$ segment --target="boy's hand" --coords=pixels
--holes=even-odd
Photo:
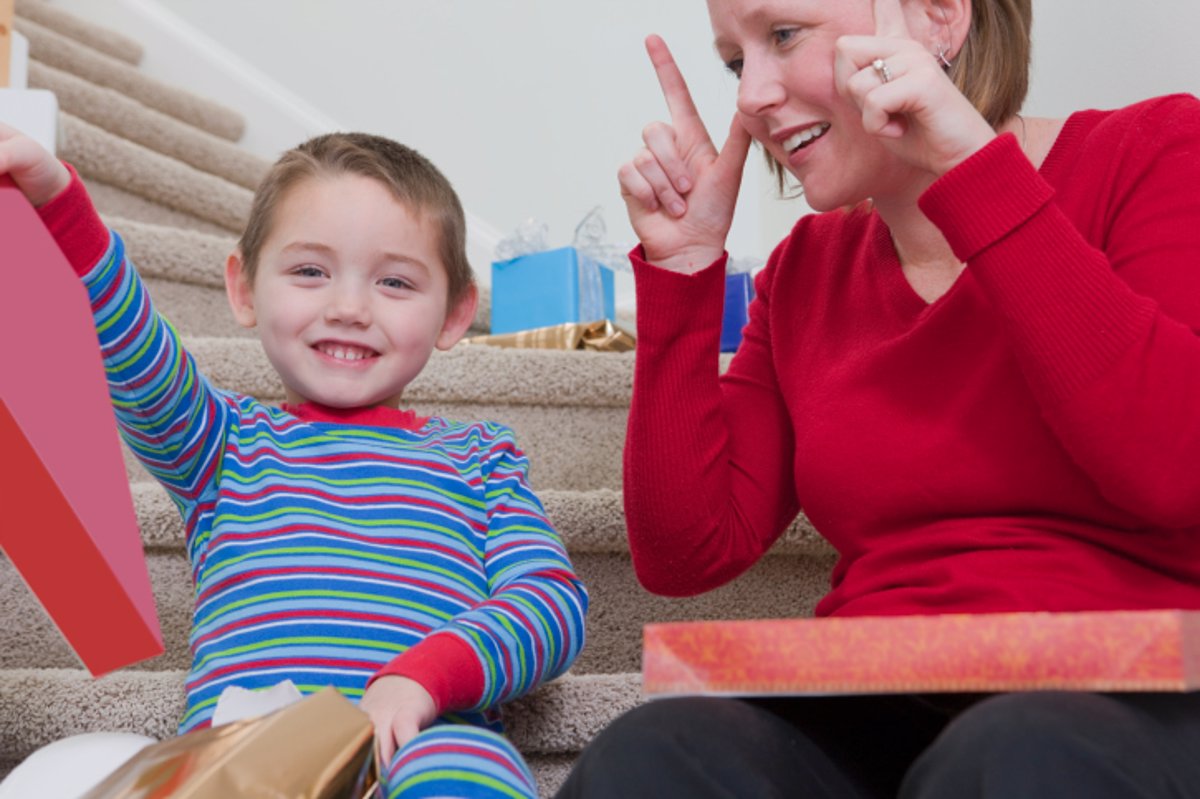
[[[375,680],[365,692],[358,706],[371,717],[375,729],[381,772],[387,769],[394,754],[434,721],[437,715],[437,707],[431,695],[417,682],[405,677],[390,675]]]
[[[34,207],[41,207],[67,188],[71,181],[70,173],[63,164],[32,139],[0,122],[0,176],[9,176]]]

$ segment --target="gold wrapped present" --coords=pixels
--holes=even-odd
[[[265,716],[188,733],[142,749],[82,799],[209,799],[287,797],[294,799],[371,799],[379,793],[374,754],[374,731],[370,717],[332,688],[328,688]]]
[[[484,344],[503,347],[620,352],[633,351],[637,340],[634,335],[606,320],[583,323],[567,323],[511,333],[478,336],[464,339],[463,344]]]

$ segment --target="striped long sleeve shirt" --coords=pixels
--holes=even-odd
[[[119,428],[130,449],[165,488],[183,516],[195,595],[183,732],[206,725],[224,687],[263,688],[290,678],[305,694],[329,685],[357,700],[372,676],[387,673],[412,677],[428,689],[445,716],[495,728],[500,723],[495,707],[564,672],[583,647],[587,596],[526,478],[527,462],[508,427],[493,423],[461,423],[372,408],[357,422],[313,406],[283,409],[213,387],[197,369],[173,328],[156,312],[118,237],[104,229],[77,177],[66,193],[42,210],[43,218],[81,276],[91,301]]]

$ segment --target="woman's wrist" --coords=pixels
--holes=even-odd
[[[682,274],[695,274],[709,267],[723,256],[725,252],[724,247],[700,246],[687,248],[671,253],[655,253],[646,248],[643,243],[642,250],[643,260],[648,264],[664,270]]]

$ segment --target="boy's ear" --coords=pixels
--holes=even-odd
[[[478,304],[478,292],[475,285],[471,285],[457,302],[454,307],[450,308],[436,343],[436,347],[441,350],[448,350],[460,340],[469,328],[474,319]]]
[[[236,321],[244,327],[251,328],[256,325],[256,316],[253,301],[253,290],[245,273],[243,260],[240,250],[236,250],[228,256],[225,266],[225,286],[230,306]]]

